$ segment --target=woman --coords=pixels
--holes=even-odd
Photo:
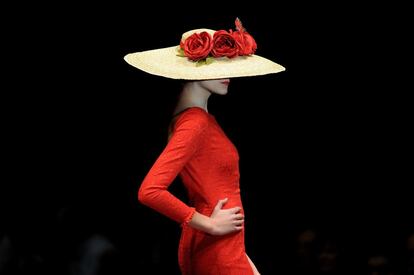
[[[257,47],[254,39],[243,27],[240,21],[236,18],[236,31],[200,29],[189,31],[183,35],[179,46],[128,54],[124,59],[131,65],[149,73],[170,78],[188,80],[181,91],[170,127],[169,142],[148,173],[140,187],[138,194],[139,201],[181,224],[182,232],[179,247],[179,264],[183,275],[234,274],[259,274],[258,270],[245,252],[243,223],[244,215],[239,186],[238,151],[225,134],[213,116],[208,111],[207,103],[211,94],[226,95],[231,78],[275,73],[285,70],[281,65],[254,54]],[[189,195],[190,206],[186,204],[166,190],[178,174],[181,178]]]

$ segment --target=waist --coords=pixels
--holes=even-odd
[[[193,204],[197,211],[202,214],[208,216],[210,216],[218,202],[223,199],[228,198],[227,202],[223,205],[222,209],[227,209],[235,207],[240,207],[242,208],[241,213],[243,213],[243,207],[240,195],[238,194],[236,195],[223,195],[222,197],[218,198],[213,198],[207,201],[199,200],[195,200]]]

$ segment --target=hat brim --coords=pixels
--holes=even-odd
[[[256,55],[244,56],[240,56],[230,59],[226,57],[218,58],[214,58],[213,62],[209,64],[199,65],[195,62],[191,61],[186,57],[178,56],[177,46],[146,51],[127,54],[124,58],[127,63],[141,70],[151,74],[173,79],[194,80],[203,80],[228,78],[263,75],[281,72],[285,70],[284,67],[266,58]]]

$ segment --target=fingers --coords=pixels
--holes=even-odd
[[[228,209],[231,214],[235,214],[241,211],[241,207],[236,207]]]
[[[216,206],[215,207],[215,208],[220,209],[221,209],[228,200],[228,198],[224,198],[226,199],[219,200]]]
[[[243,229],[243,226],[237,226],[235,227],[236,231],[239,231]]]
[[[233,224],[237,226],[242,226],[244,222],[244,215],[243,215],[239,213],[240,214],[234,214],[234,217]]]
[[[236,220],[243,220],[244,219],[244,215],[243,215],[239,213],[240,214],[235,214],[234,217]]]
[[[236,220],[232,223],[237,226],[242,226],[244,222],[244,220]]]

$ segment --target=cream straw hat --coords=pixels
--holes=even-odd
[[[228,78],[263,75],[281,72],[285,70],[284,67],[268,59],[254,54],[250,55],[238,56],[232,58],[224,57],[217,57],[211,58],[212,62],[208,64],[201,65],[180,54],[180,45],[176,46],[127,54],[124,58],[127,63],[141,70],[151,74],[173,79],[194,80],[202,80]],[[197,29],[186,32],[182,36],[182,42],[195,33],[199,33],[206,32],[213,37],[215,31],[210,29]]]

